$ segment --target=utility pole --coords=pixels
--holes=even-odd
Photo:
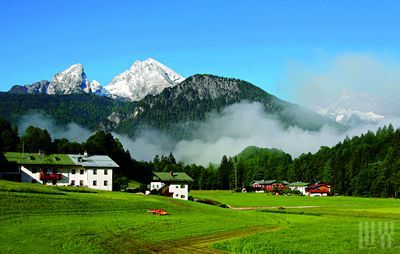
[[[237,184],[237,168],[235,164],[235,189],[236,191],[238,187]]]

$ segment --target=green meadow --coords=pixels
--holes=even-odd
[[[332,197],[316,198],[292,196],[273,196],[261,193],[234,193],[227,191],[192,191],[192,196],[196,199],[212,199],[228,205],[236,209],[222,208],[195,202],[176,200],[159,196],[149,196],[117,192],[89,191],[85,189],[56,187],[0,181],[0,253],[168,253],[211,253],[220,252],[243,253],[309,253],[318,251],[328,253],[399,253],[400,235],[400,200],[341,197]],[[359,240],[365,241],[359,230],[366,225],[375,225],[374,240],[367,245]],[[151,215],[147,210],[161,208],[171,213],[166,216]],[[243,207],[252,210],[241,210]]]

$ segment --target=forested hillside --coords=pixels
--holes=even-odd
[[[114,112],[119,112],[121,115],[124,112],[129,112],[134,105],[131,103],[126,103],[116,100],[91,94],[50,95],[44,94],[20,94],[4,93],[0,92],[0,115],[5,118],[13,124],[17,124],[23,116],[35,113],[40,113],[53,119],[60,125],[65,125],[71,122],[74,122],[82,126],[92,130],[101,129],[110,130],[114,129],[116,124],[110,116]]]
[[[222,77],[211,75],[195,75],[188,78],[177,86],[164,89],[163,92],[156,96],[149,95],[139,102],[135,111],[135,117],[127,119],[119,126],[118,130],[123,133],[129,133],[130,130],[142,128],[149,126],[162,130],[169,134],[177,140],[184,138],[190,138],[193,131],[197,129],[200,124],[210,112],[219,112],[229,105],[245,101],[248,102],[257,102],[263,105],[265,112],[275,117],[284,127],[297,126],[306,130],[319,130],[325,125],[331,126],[341,130],[344,127],[331,120],[297,105],[286,102],[270,94],[248,82],[242,80]]]
[[[400,190],[400,129],[394,130],[391,124],[390,126],[378,129],[376,133],[370,131],[365,134],[351,138],[347,138],[342,142],[331,148],[323,147],[315,154],[303,154],[299,158],[295,159],[289,168],[287,176],[289,180],[313,181],[320,180],[333,184],[335,192],[346,195],[393,197],[398,197]]]
[[[389,126],[378,129],[376,133],[371,132],[351,138],[347,138],[342,142],[333,147],[321,147],[319,151],[314,154],[304,154],[293,160],[290,155],[275,149],[265,149],[253,147],[248,148],[238,155],[229,159],[223,158],[220,166],[226,173],[230,180],[229,188],[233,188],[233,181],[236,172],[239,187],[250,185],[252,180],[278,180],[299,181],[313,183],[322,181],[331,184],[333,188],[333,192],[342,195],[385,197],[398,197],[400,190],[400,129],[395,130],[390,124]]]
[[[243,80],[226,78],[210,75],[194,75],[176,86],[164,89],[161,93],[155,96],[149,95],[137,102],[122,101],[92,94],[73,94],[63,95],[29,94],[0,93],[0,114],[13,124],[18,124],[23,116],[38,112],[43,114],[52,119],[61,126],[74,122],[93,131],[98,130],[114,131],[134,137],[141,129],[150,127],[161,131],[165,134],[177,140],[184,138],[191,138],[198,128],[201,122],[211,113],[220,112],[228,106],[240,102],[258,102],[263,106],[266,113],[274,117],[285,127],[296,126],[306,130],[319,130],[322,126],[327,125],[340,129],[344,127],[331,120],[301,107],[284,101]]]

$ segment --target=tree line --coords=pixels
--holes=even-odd
[[[185,172],[195,180],[191,185],[192,189],[212,190],[217,189],[231,190],[245,187],[249,188],[253,180],[286,180],[290,182],[299,181],[313,183],[322,181],[332,185],[333,192],[342,195],[369,196],[378,197],[398,197],[400,190],[400,129],[395,130],[392,125],[379,128],[375,133],[371,131],[361,135],[346,139],[332,147],[321,147],[318,152],[304,154],[294,159],[282,150],[253,147],[248,147],[239,154],[232,157],[223,156],[219,165],[210,164],[206,167],[194,164],[185,164],[176,160],[172,153],[168,155],[155,156],[154,160],[149,162],[138,161],[131,157],[130,152],[124,149],[120,141],[112,136],[112,134],[104,131],[98,131],[82,143],[72,142],[66,139],[52,139],[48,131],[30,125],[23,135],[19,136],[17,128],[10,125],[7,121],[0,117],[0,152],[7,151],[15,151],[36,152],[40,149],[45,149],[50,153],[82,153],[86,151],[90,154],[104,154],[110,156],[120,167],[116,172],[116,187],[123,185],[130,179],[146,184],[151,180],[152,172],[157,171],[167,172],[172,171],[179,172]]]

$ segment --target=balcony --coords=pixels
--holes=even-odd
[[[62,174],[60,173],[48,173],[40,172],[40,180],[61,180],[62,178]]]

